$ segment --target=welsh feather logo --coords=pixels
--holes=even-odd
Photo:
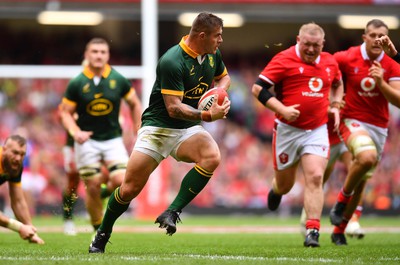
[[[289,158],[288,154],[284,153],[282,153],[279,155],[279,159],[281,164],[285,164],[287,163]]]

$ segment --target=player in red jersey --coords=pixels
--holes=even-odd
[[[352,155],[348,150],[346,146],[340,138],[337,131],[334,130],[334,123],[333,119],[329,119],[327,124],[328,130],[328,134],[330,147],[330,151],[329,158],[326,169],[324,173],[323,180],[323,185],[327,182],[331,175],[335,167],[337,161],[339,161],[345,165],[346,169],[348,169],[352,160]],[[300,220],[301,226],[301,230],[302,234],[306,235],[306,231],[305,227],[307,218],[304,208],[303,207]],[[363,232],[365,231],[361,230],[356,232],[358,233],[361,232],[364,236]],[[342,105],[344,107],[344,101]]]
[[[352,47],[347,50],[336,53],[334,55],[346,80],[346,104],[341,112],[342,120],[340,127],[341,136],[353,156],[353,161],[350,167],[342,189],[338,196],[337,201],[330,213],[331,224],[335,225],[331,238],[336,245],[347,245],[344,233],[346,226],[361,198],[367,180],[372,174],[381,156],[387,135],[389,115],[388,102],[398,107],[400,106],[400,68],[397,63],[384,53],[382,46],[377,39],[388,34],[388,27],[383,21],[375,19],[368,22],[363,37],[364,42],[361,46]]]
[[[268,64],[261,73],[252,88],[252,93],[262,104],[276,113],[275,127],[273,135],[273,147],[275,175],[272,188],[268,195],[268,208],[273,211],[279,207],[282,196],[290,191],[295,182],[297,167],[301,164],[305,179],[304,205],[308,219],[306,223],[307,234],[304,243],[305,247],[318,247],[320,221],[323,205],[323,197],[322,182],[329,152],[329,143],[327,130],[328,112],[333,115],[335,128],[337,131],[339,124],[339,107],[343,94],[343,89],[340,72],[337,64],[332,55],[322,51],[324,43],[324,32],[322,28],[313,22],[302,26],[297,37],[297,44],[277,54]],[[268,91],[272,86],[275,90],[276,97]]]
[[[344,142],[340,138],[338,132],[333,132],[333,127],[329,121],[328,124],[328,128],[330,144],[331,147],[330,152],[330,156],[327,168],[324,175],[324,183],[326,183],[333,171],[336,161],[342,162],[347,170],[349,169],[352,162],[353,157],[351,152],[347,148]],[[365,230],[361,228],[359,221],[362,214],[363,209],[362,202],[362,193],[361,195],[357,207],[350,220],[345,230],[345,234],[349,236],[354,238],[361,239],[365,236]]]
[[[335,167],[337,160],[344,164],[347,171],[350,166],[352,161],[352,154],[348,150],[346,146],[339,136],[338,131],[334,131],[334,126],[333,119],[329,119],[328,124],[328,131],[330,147],[330,153],[328,162],[323,178],[323,185],[327,182],[331,175]],[[345,233],[351,237],[362,239],[365,235],[365,230],[361,226],[359,222],[360,216],[361,218],[363,208],[361,199],[356,209],[346,228]],[[303,208],[300,220],[301,226],[301,231],[304,236],[306,232],[305,225],[307,218],[304,208]],[[342,105],[344,107],[344,100]]]

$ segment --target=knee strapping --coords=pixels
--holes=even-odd
[[[100,176],[100,165],[89,165],[91,166],[86,166],[79,169],[79,173],[81,177],[81,178],[86,179],[94,178],[95,177]]]
[[[364,151],[369,150],[376,150],[376,147],[373,141],[369,136],[363,135],[359,135],[352,139],[350,143],[350,149],[352,152],[354,156]]]
[[[110,176],[112,176],[116,174],[122,172],[120,171],[125,171],[127,167],[126,163],[125,163],[115,162],[117,163],[113,163],[109,165],[108,164],[108,168],[107,166]]]
[[[364,180],[366,180],[372,177],[373,174],[376,168],[376,166],[373,166],[363,177]]]

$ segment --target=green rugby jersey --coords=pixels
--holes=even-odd
[[[76,111],[78,115],[77,124],[82,131],[93,131],[92,139],[99,140],[107,140],[122,136],[122,130],[119,121],[119,115],[121,100],[131,92],[131,83],[124,77],[108,65],[106,65],[99,84],[95,85],[93,80],[94,75],[87,66],[83,72],[69,82],[63,99],[63,103],[70,104],[76,106]]]
[[[209,54],[205,55],[204,60],[200,63],[198,58],[201,57],[184,43],[186,36],[181,39],[179,44],[172,47],[161,57],[158,63],[156,71],[156,79],[150,97],[149,105],[142,115],[142,126],[153,126],[166,128],[181,129],[200,124],[200,121],[191,121],[171,118],[168,114],[162,95],[163,94],[183,96],[182,102],[196,108],[200,98],[211,86],[214,78],[220,79],[228,73],[222,59],[221,53],[218,49],[216,54]]]

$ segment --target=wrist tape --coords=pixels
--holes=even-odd
[[[22,223],[18,221],[11,218],[10,218],[8,223],[7,228],[16,232],[19,232],[21,228],[23,225]]]

